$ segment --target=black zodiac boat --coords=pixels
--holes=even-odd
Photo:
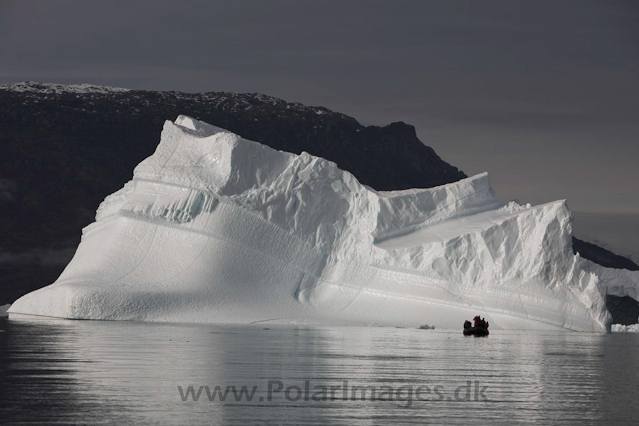
[[[489,323],[479,316],[479,315],[474,318],[474,325],[469,321],[465,321],[464,326],[463,333],[464,335],[485,336],[489,335],[488,326],[489,328]]]
[[[471,327],[463,329],[463,333],[464,335],[485,336],[489,335],[489,332],[487,328],[479,327]]]

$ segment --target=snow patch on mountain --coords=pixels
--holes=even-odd
[[[51,83],[44,83],[30,82],[26,81],[12,84],[0,85],[0,90],[20,92],[28,92],[52,94],[73,93],[79,94],[92,93],[107,94],[119,92],[126,92],[131,91],[128,89],[115,87],[86,84],[78,84],[66,85]]]
[[[264,118],[254,118],[255,121],[270,119],[273,111],[277,111],[277,118],[291,114],[298,114],[300,120],[315,123],[313,129],[321,128],[337,120],[358,128],[357,132],[365,128],[352,117],[318,106],[309,106],[296,102],[291,103],[271,96],[258,93],[209,92],[189,93],[173,91],[151,91],[85,84],[67,85],[27,81],[10,84],[0,85],[0,91],[20,93],[23,105],[32,105],[47,101],[54,101],[61,97],[71,94],[83,101],[80,105],[63,105],[61,108],[80,109],[84,112],[98,115],[104,113],[96,100],[108,98],[110,102],[116,103],[136,115],[140,113],[140,108],[130,109],[137,102],[142,102],[145,108],[153,106],[160,108],[177,103],[186,102],[189,108],[203,108],[231,113],[252,111],[256,115]]]
[[[442,328],[459,328],[464,320],[481,313],[496,329],[567,329],[600,332],[610,328],[611,319],[605,305],[606,294],[637,296],[639,273],[605,269],[572,254],[572,217],[564,200],[537,206],[498,202],[486,173],[436,188],[384,192],[372,190],[331,162],[305,153],[297,155],[276,150],[183,115],[174,123],[166,121],[158,149],[135,168],[133,180],[104,200],[97,212],[95,222],[84,229],[82,241],[71,263],[55,283],[18,299],[9,313],[69,318],[224,323],[369,324],[417,327],[424,322]]]

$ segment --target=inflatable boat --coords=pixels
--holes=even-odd
[[[487,328],[479,327],[470,327],[464,329],[463,332],[464,336],[465,335],[486,336],[490,334]]]

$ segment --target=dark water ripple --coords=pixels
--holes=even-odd
[[[235,326],[163,325],[141,323],[0,319],[0,412],[0,423],[66,424],[71,423],[110,424],[269,424],[367,424],[410,423],[460,424],[633,424],[639,421],[639,334],[592,334],[565,332],[494,332],[487,338],[462,337],[461,332],[383,328],[323,327],[316,328]],[[345,379],[351,391],[353,386],[392,387],[393,396],[377,394],[376,400],[344,400],[339,388],[322,400],[295,400],[297,386],[303,391],[307,380],[312,394],[313,386],[342,386]],[[177,387],[185,389],[190,385],[198,386],[258,386],[253,400],[209,401],[204,390],[199,400],[183,402]],[[281,381],[284,389],[268,398],[268,381]],[[416,400],[416,388],[430,389],[427,401]],[[485,386],[486,400],[474,398],[479,388]],[[433,391],[439,385],[442,401]],[[289,386],[290,392],[288,399],[283,391]]]

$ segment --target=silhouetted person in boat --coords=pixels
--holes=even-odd
[[[470,321],[466,320],[464,324],[464,329],[467,329],[471,327],[471,325],[472,325]]]

